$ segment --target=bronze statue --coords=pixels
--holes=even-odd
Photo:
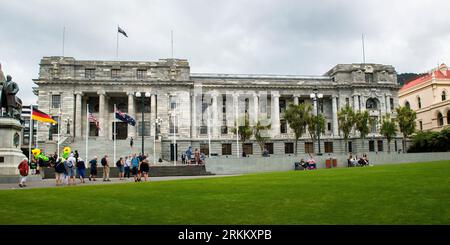
[[[21,99],[16,96],[19,90],[17,83],[15,83],[10,75],[6,75],[6,80],[5,81],[3,73],[1,70],[1,64],[0,66],[0,81],[1,89],[0,100],[1,108],[6,108],[6,114],[5,116],[17,119],[17,120],[21,120],[22,103]]]

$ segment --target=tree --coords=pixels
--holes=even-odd
[[[315,140],[318,136],[317,132],[319,131],[321,133],[325,133],[325,118],[323,117],[324,116],[320,114],[318,115],[312,115],[307,119],[309,119],[307,122],[308,131],[313,142],[313,146],[315,144]]]
[[[364,142],[365,138],[369,133],[370,129],[370,125],[371,125],[373,120],[369,115],[368,111],[360,111],[355,113],[355,128],[360,132],[360,136],[362,140],[362,147],[364,150]]]
[[[342,132],[344,137],[345,147],[345,153],[349,152],[348,151],[348,141],[349,135],[353,128],[355,124],[355,114],[353,110],[350,106],[347,105],[346,107],[340,108],[342,109],[338,112],[338,116],[339,128]]]
[[[395,137],[396,133],[396,126],[395,119],[391,118],[389,114],[386,114],[386,115],[382,117],[381,128],[380,133],[387,139],[388,143],[388,151],[390,154],[390,143],[393,137]]]
[[[292,104],[290,104],[285,112],[284,116],[290,127],[293,130],[295,139],[295,155],[297,155],[297,147],[299,138],[305,133],[308,121],[312,111],[312,106],[309,104],[303,104],[303,103],[298,105]]]
[[[258,121],[256,126],[254,128],[254,135],[257,142],[260,147],[261,151],[261,153],[263,153],[265,144],[270,138],[270,136],[267,131],[268,130],[272,127],[271,126],[270,124],[266,124],[260,121]]]
[[[402,148],[405,153],[406,151],[406,138],[408,137],[415,132],[416,121],[416,112],[411,109],[405,106],[401,106],[396,108],[397,116],[397,121],[399,128],[399,129],[403,136],[402,144]]]
[[[238,134],[239,132],[239,138],[242,143],[243,143],[250,139],[253,134],[253,129],[250,125],[248,116],[247,114],[244,118],[244,122],[242,126],[241,124],[238,129],[239,129]],[[232,130],[233,133],[236,134],[236,123],[235,126]]]

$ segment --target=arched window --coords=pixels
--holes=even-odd
[[[437,122],[439,127],[443,126],[444,123],[443,119],[443,117],[442,113],[439,112],[437,116]]]
[[[410,108],[410,104],[407,100],[405,103],[405,107]]]
[[[422,106],[421,102],[421,98],[419,97],[418,97],[417,96],[418,107],[420,110]]]
[[[379,109],[378,108],[378,100],[375,98],[369,98],[366,102],[366,109],[375,110]]]
[[[446,92],[447,91],[443,90],[441,96],[442,101],[445,101],[446,99]]]
[[[447,125],[450,125],[450,110],[448,110],[447,113]]]

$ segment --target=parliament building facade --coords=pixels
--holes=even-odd
[[[290,103],[312,103],[315,111],[325,116],[325,132],[320,136],[321,153],[344,153],[343,135],[339,130],[337,112],[343,107],[349,104],[355,111],[368,110],[371,116],[379,120],[382,115],[389,114],[395,117],[395,108],[398,104],[398,93],[397,75],[393,66],[378,64],[338,64],[323,75],[319,76],[285,75],[251,75],[191,73],[188,61],[181,59],[162,59],[153,62],[141,61],[112,61],[78,60],[71,57],[43,57],[40,63],[39,77],[33,81],[38,85],[34,90],[38,97],[38,105],[40,110],[53,116],[56,121],[60,122],[59,126],[39,123],[37,136],[39,144],[48,153],[55,151],[58,139],[61,148],[68,145],[77,150],[84,156],[86,139],[89,139],[89,158],[95,155],[112,154],[114,131],[114,107],[136,119],[135,126],[116,120],[117,156],[141,152],[141,139],[144,134],[144,152],[152,156],[154,147],[157,156],[167,160],[179,159],[181,153],[191,146],[213,156],[236,156],[238,152],[236,137],[232,128],[247,115],[251,126],[259,122],[272,125],[269,130],[270,140],[265,144],[269,153],[275,155],[292,154],[294,150],[294,134],[284,118],[284,113]],[[373,124],[365,143],[361,144],[357,130],[351,134],[349,150],[354,152],[387,151],[387,141],[379,134],[379,122]],[[260,147],[253,137],[245,142],[239,142],[239,154],[245,152],[247,156],[261,155]],[[307,131],[301,138],[297,147],[298,153],[317,152],[318,142],[313,143]],[[324,96],[315,103],[310,96],[314,89]],[[392,141],[392,150],[401,148],[400,139]],[[97,122],[89,121],[88,108]],[[131,137],[135,141],[132,149],[129,144]]]

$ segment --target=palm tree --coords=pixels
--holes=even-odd
[[[370,129],[369,125],[370,126],[373,120],[374,119],[370,118],[368,111],[360,111],[355,113],[355,128],[360,132],[360,136],[362,140],[362,149],[364,149],[364,142],[365,138],[369,133]]]
[[[293,104],[290,104],[285,112],[284,116],[289,125],[293,131],[294,132],[295,142],[295,155],[297,155],[297,147],[299,138],[305,133],[308,121],[312,111],[312,106],[309,104],[301,104],[297,105]]]
[[[400,132],[403,134],[402,147],[403,151],[406,152],[406,138],[408,137],[415,132],[416,121],[416,112],[405,106],[401,107],[401,106],[397,108],[396,107],[397,117],[397,121],[399,128]]]
[[[315,140],[318,136],[317,133],[319,130],[319,133],[325,133],[325,119],[323,115],[319,114],[320,115],[314,115],[310,116],[308,121],[307,122],[308,131],[313,142],[313,145],[315,145]]]
[[[250,139],[253,134],[253,129],[250,125],[248,115],[247,115],[245,116],[244,117],[244,124],[240,126],[239,127],[239,132],[238,130],[239,136],[239,138],[242,143],[244,143],[248,140]],[[235,135],[236,133],[236,126],[235,124],[235,128],[232,129],[232,131]]]
[[[348,138],[351,131],[355,124],[355,114],[353,110],[350,106],[346,105],[348,106],[341,108],[342,109],[338,112],[338,116],[339,128],[343,133],[345,145],[345,153],[349,152],[348,151]]]
[[[387,115],[383,116],[381,124],[381,128],[380,133],[387,139],[388,143],[388,151],[390,154],[390,143],[393,137],[395,137],[396,133],[396,126],[395,119],[393,118],[391,118],[389,114],[385,114]]]
[[[260,147],[261,151],[261,153],[263,153],[266,142],[270,139],[270,135],[268,134],[267,130],[271,128],[271,126],[270,124],[266,124],[260,121],[258,121],[256,126],[254,128],[254,135],[257,142]]]

